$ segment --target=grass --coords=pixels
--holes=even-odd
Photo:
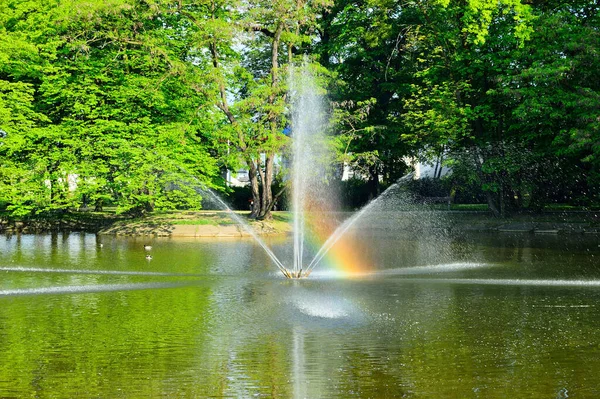
[[[227,212],[209,211],[204,212],[200,211],[193,212],[191,211],[176,211],[172,212],[163,212],[150,215],[143,219],[143,221],[157,221],[174,225],[211,225],[215,226],[222,225],[231,225],[236,223]]]
[[[201,219],[197,219],[199,220],[171,220],[170,223],[174,225],[216,225],[220,224],[213,220]]]

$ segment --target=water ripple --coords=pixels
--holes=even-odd
[[[113,284],[93,285],[71,286],[55,286],[35,288],[26,288],[16,289],[0,290],[0,297],[5,296],[45,295],[48,294],[64,294],[87,293],[123,291],[151,289],[168,288],[175,288],[190,284],[187,283],[149,283],[127,284]]]
[[[160,272],[151,272],[129,271],[105,270],[58,269],[52,268],[44,268],[22,267],[18,266],[16,267],[0,267],[0,271],[15,272],[53,273],[72,274],[89,274],[112,275],[123,275],[146,276],[168,276],[179,277],[183,276],[196,277],[203,276],[200,274],[180,273]]]

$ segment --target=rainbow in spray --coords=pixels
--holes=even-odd
[[[308,223],[314,247],[316,251],[315,255],[306,267],[307,274],[310,274],[318,264],[326,264],[334,269],[339,273],[346,275],[352,275],[363,274],[369,271],[372,263],[369,259],[368,254],[365,250],[364,244],[347,234],[344,228],[351,220],[337,224],[336,224],[332,218],[320,221],[320,223]]]

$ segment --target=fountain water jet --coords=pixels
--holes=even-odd
[[[227,213],[229,217],[244,229],[263,249],[278,268],[286,277],[291,278],[293,277],[290,272],[266,244],[252,228],[249,224],[244,221],[238,214],[234,212],[228,204],[218,195],[193,175],[183,168],[177,165],[176,168],[193,179],[197,186],[194,188],[207,194],[217,203],[219,207]]]
[[[292,100],[292,165],[291,169],[293,229],[293,259],[291,269],[279,267],[283,274],[289,278],[301,278],[308,277],[314,268],[349,229],[383,199],[388,197],[402,184],[412,179],[412,173],[407,175],[391,186],[381,195],[335,228],[331,228],[330,222],[334,201],[327,183],[331,173],[333,153],[326,134],[328,121],[324,109],[324,101],[306,60],[301,67],[290,69],[290,96]],[[307,230],[310,226],[314,230],[327,234],[323,244],[308,264],[304,263]]]
[[[411,172],[389,187],[378,197],[358,211],[348,219],[342,223],[324,243],[306,269],[307,276],[322,259],[327,253],[339,240],[363,215],[369,211],[376,205],[384,199],[403,183],[408,182],[413,176]]]
[[[210,195],[215,201],[221,205],[223,209],[227,212],[232,219],[240,225],[241,225],[244,230],[253,237],[258,244],[264,249],[267,254],[275,264],[286,277],[290,277],[288,271],[283,264],[271,250],[249,225],[224,202],[218,195],[208,188],[205,188],[204,191]]]
[[[313,220],[316,213],[323,212],[330,204],[327,200],[328,196],[323,189],[327,176],[326,172],[330,165],[331,156],[325,133],[327,123],[324,111],[323,100],[305,61],[299,69],[290,68],[290,92],[293,99],[292,132],[292,166],[291,170],[292,186],[293,242],[293,260],[292,269],[288,271],[287,277],[299,278],[308,276],[309,272],[304,269],[305,240],[307,219],[307,212],[312,212]]]

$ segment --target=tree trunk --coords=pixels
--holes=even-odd
[[[273,199],[272,192],[272,188],[275,154],[272,150],[265,153],[265,170],[259,169],[262,185],[262,189],[260,207],[260,212],[257,218],[263,220],[272,218],[271,209]],[[271,72],[271,92],[268,101],[271,105],[275,104],[277,96],[277,86],[279,82],[278,66],[279,47],[284,26],[283,22],[279,22],[273,35],[272,41],[271,58],[272,63]],[[270,127],[271,135],[275,136],[278,132],[278,114],[271,111],[268,117]]]
[[[495,203],[494,196],[492,192],[488,191],[486,191],[486,197],[489,209],[490,209],[495,217],[501,217],[501,213]]]
[[[277,26],[276,30],[273,36],[272,49],[272,57],[271,84],[273,90],[278,82],[278,65],[279,47],[281,35],[283,31],[284,24],[281,21]],[[273,92],[270,99],[270,103],[273,104],[276,96]]]
[[[252,193],[250,218],[256,218],[260,213],[260,202],[259,177],[260,159],[256,163],[248,153],[248,147],[243,129],[238,124],[235,116],[229,107],[227,97],[227,92],[225,86],[225,80],[222,76],[218,81],[219,95],[216,105],[226,116],[230,123],[234,128],[237,133],[238,139],[238,144],[239,149],[244,156],[248,167],[248,174]],[[214,69],[217,71],[222,71],[219,58],[216,41],[209,42],[209,49]],[[212,20],[216,20],[215,9],[215,4],[213,1],[212,6]],[[181,9],[181,3],[179,8]]]
[[[258,172],[256,164],[253,159],[247,159],[247,162],[249,170],[249,177],[252,196],[251,208],[251,212],[249,217],[253,219],[258,217],[260,213],[260,194],[258,176]]]
[[[272,187],[275,153],[271,153],[266,155],[264,176],[262,193],[261,204],[261,212],[257,219],[263,220],[267,220],[272,218],[271,211],[273,199],[272,192]]]
[[[440,179],[442,174],[444,157],[444,148],[442,147],[441,151],[438,157],[436,164],[436,170],[434,174],[434,177],[438,179]]]
[[[281,188],[278,193],[274,195],[270,204],[268,207],[268,210],[271,211],[273,210],[276,204],[276,203],[281,196],[289,187],[287,184]]]

